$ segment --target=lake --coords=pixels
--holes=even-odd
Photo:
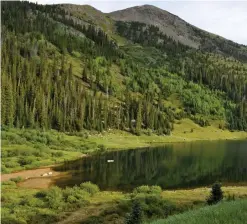
[[[63,165],[57,168],[61,171],[68,171],[70,175],[56,180],[56,185],[63,187],[70,186],[86,181],[90,181],[96,184],[103,190],[130,190],[137,186],[144,185],[158,185],[165,189],[192,188],[210,185],[216,181],[220,181],[224,185],[247,185],[247,141],[234,141],[199,141],[195,142],[170,144],[154,147],[107,152],[96,155],[90,157],[82,158],[72,162],[67,162]],[[114,162],[106,162],[109,160],[114,160]]]

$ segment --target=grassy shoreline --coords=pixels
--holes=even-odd
[[[201,127],[189,119],[184,119],[174,124],[174,129],[171,135],[169,136],[146,135],[136,136],[126,132],[113,130],[109,132],[101,134],[89,136],[89,140],[97,143],[105,145],[108,149],[123,149],[143,147],[147,147],[155,144],[176,143],[180,143],[198,141],[205,141],[228,140],[243,140],[247,139],[247,132],[241,131],[232,132],[228,130],[223,130],[218,128],[217,123],[207,127]]]
[[[104,151],[129,149],[154,146],[163,144],[178,143],[183,143],[197,141],[235,140],[247,140],[247,132],[231,132],[228,130],[222,130],[217,128],[217,126],[201,127],[188,119],[184,119],[178,123],[175,123],[174,130],[170,136],[145,135],[137,136],[127,132],[116,130],[108,130],[108,132],[99,133],[86,131],[78,133],[63,133],[53,130],[45,131],[30,129],[22,129],[10,128],[2,131],[2,173],[9,173],[24,170],[28,170],[46,166],[54,165],[62,163],[66,160],[73,160],[83,156]]]

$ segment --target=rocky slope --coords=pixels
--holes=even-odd
[[[133,21],[147,24],[152,25],[159,27],[160,31],[176,40],[185,45],[195,48],[199,48],[207,51],[211,51],[229,56],[232,56],[244,61],[247,61],[247,47],[233,42],[224,38],[210,33],[206,31],[200,29],[188,23],[182,19],[177,16],[170,13],[166,11],[151,5],[143,5],[129,8],[109,13],[109,15],[113,20],[118,21],[132,22]]]

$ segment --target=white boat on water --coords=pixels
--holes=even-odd
[[[110,163],[114,162],[114,160],[107,160],[108,163]]]

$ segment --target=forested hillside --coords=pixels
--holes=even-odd
[[[227,128],[231,130],[247,130],[247,67],[244,56],[240,58],[235,57],[236,47],[233,55],[219,53],[202,48],[198,49],[182,44],[160,31],[159,27],[138,22],[115,21],[110,17],[89,6],[57,5],[41,5],[25,2],[2,2],[2,40],[1,45],[2,61],[1,65],[2,73],[2,125],[29,128],[54,129],[67,132],[80,131],[84,129],[101,131],[110,129],[120,129],[136,134],[144,132],[169,135],[172,131],[174,122],[183,118],[189,118],[202,126],[210,125],[212,121],[217,121],[220,129]]]

